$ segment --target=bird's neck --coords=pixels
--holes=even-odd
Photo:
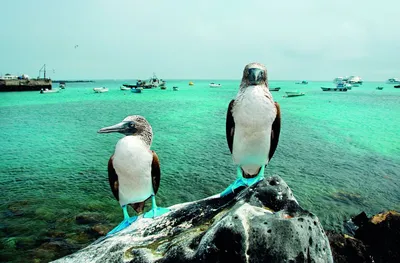
[[[139,134],[134,136],[138,136],[150,147],[152,143],[152,133],[147,131],[143,131]]]

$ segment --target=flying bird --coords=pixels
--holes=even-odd
[[[108,177],[111,189],[114,196],[119,202],[123,210],[124,220],[115,228],[108,233],[108,235],[113,234],[127,227],[132,223],[137,220],[137,216],[130,217],[127,210],[129,204],[138,214],[143,212],[145,201],[151,197],[152,203],[152,209],[142,216],[146,218],[159,216],[169,211],[169,209],[157,207],[155,197],[159,188],[161,175],[159,158],[155,152],[150,149],[153,136],[152,128],[148,121],[142,116],[138,115],[127,116],[121,123],[100,129],[97,133],[107,133],[118,132],[126,135],[117,142],[114,153],[109,160],[108,165]]]
[[[75,49],[79,47],[79,45],[75,45],[74,47]]]
[[[278,103],[274,101],[269,89],[268,84],[267,71],[264,65],[257,63],[250,63],[244,68],[243,75],[239,90],[235,99],[230,102],[227,112],[226,121],[226,136],[228,145],[234,162],[237,166],[237,179],[220,194],[223,196],[233,192],[237,188],[241,186],[249,186],[254,184],[264,178],[264,169],[272,157],[277,147],[279,139],[281,122],[280,115],[280,107]]]

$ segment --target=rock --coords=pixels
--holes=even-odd
[[[372,255],[373,259],[376,263],[381,262],[400,262],[400,213],[393,211],[390,211],[381,213],[374,216],[365,223],[364,220],[355,233],[355,238],[359,239],[365,243],[369,248],[369,253]]]
[[[85,231],[90,235],[96,238],[100,238],[98,237],[104,236],[110,231],[113,229],[113,226],[109,225],[100,224],[96,224]]]
[[[253,186],[221,198],[217,195],[198,201],[172,206],[170,212],[160,217],[153,219],[140,218],[128,228],[110,237],[103,237],[87,247],[73,254],[60,259],[55,262],[196,262],[333,262],[332,255],[328,239],[317,217],[299,206],[290,189],[280,177],[275,176],[264,180]]]
[[[363,242],[350,236],[332,232],[327,230],[327,235],[329,239],[333,256],[335,263],[348,263],[346,262],[353,263],[373,263],[372,259],[366,247]]]
[[[75,220],[77,224],[93,224],[98,223],[104,221],[104,217],[103,215],[99,213],[85,212],[86,213],[82,213],[76,216]]]

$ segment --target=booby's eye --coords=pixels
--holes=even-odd
[[[134,127],[135,125],[135,123],[134,122],[130,122],[129,125],[129,127]]]

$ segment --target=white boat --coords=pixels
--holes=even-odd
[[[297,91],[294,91],[290,92],[286,92],[287,97],[292,97],[301,96],[305,95],[305,93]]]
[[[363,82],[361,78],[362,77],[356,76],[350,76],[347,80],[346,82],[350,84],[357,84],[361,85]]]
[[[176,86],[174,86],[173,89],[173,91],[178,91],[178,87]]]
[[[120,90],[131,90],[131,88],[130,87],[122,86],[124,85],[120,86]]]
[[[103,87],[96,87],[98,88],[93,88],[94,92],[97,93],[102,93],[110,91],[107,89],[109,88]]]
[[[61,89],[65,89],[66,85],[65,82],[60,82],[59,85],[60,90]]]
[[[347,76],[343,77],[338,77],[333,80],[333,83],[337,84],[342,83],[347,83],[352,85],[355,86],[361,85],[363,82],[361,78],[362,77],[356,76]]]
[[[269,91],[278,91],[282,88],[279,87],[271,88],[273,87],[269,88]]]
[[[309,82],[304,80],[300,82],[296,82],[296,84],[303,84],[304,85],[309,84],[307,83]]]
[[[54,93],[59,93],[60,91],[60,89],[56,90],[54,89],[48,90],[50,89],[41,89],[40,92],[41,94]]]
[[[341,83],[344,81],[344,77],[338,77],[334,79],[333,82],[334,83],[336,84]]]
[[[352,84],[348,83],[343,83],[343,86],[342,86],[339,84],[338,83],[337,87],[342,88],[343,88],[343,87],[349,89],[347,90],[351,90],[353,86]],[[358,87],[358,84],[354,84],[354,86],[357,85]]]
[[[386,83],[389,84],[400,84],[400,79],[395,78],[391,78],[387,80]]]
[[[211,87],[220,87],[223,85],[215,83],[213,83],[213,82],[208,85]]]

